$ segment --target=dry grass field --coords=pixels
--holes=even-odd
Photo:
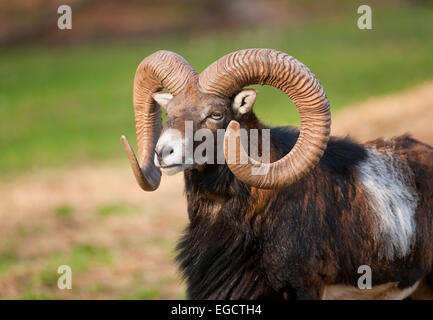
[[[400,93],[378,98],[371,98],[364,102],[345,108],[341,111],[333,118],[332,133],[334,135],[340,136],[348,134],[357,140],[363,142],[382,136],[387,138],[406,133],[412,134],[416,138],[433,146],[433,82],[426,83],[406,90]]]
[[[12,177],[0,183],[0,299],[48,299],[52,298],[69,299],[175,299],[184,297],[184,286],[174,264],[174,246],[187,222],[186,203],[183,193],[183,178],[181,174],[171,177],[163,177],[160,189],[153,193],[142,192],[137,185],[125,159],[120,162],[111,162],[85,167],[75,167],[53,171],[41,171]],[[379,136],[389,137],[407,132],[423,141],[433,144],[433,83],[429,82],[394,95],[371,99],[355,106],[349,107],[333,116],[333,135],[349,135],[362,142]],[[57,285],[57,266],[64,264],[72,266],[73,290],[58,290]]]
[[[145,193],[140,191],[128,167],[114,164],[107,164],[99,166],[75,168],[62,171],[40,172],[23,176],[1,183],[0,228],[0,298],[60,298],[69,299],[74,298],[111,299],[115,298],[138,299],[167,298],[183,298],[183,289],[173,261],[173,247],[186,222],[185,203],[182,193],[182,175],[163,180],[157,193]],[[57,267],[63,263],[72,267],[73,290],[57,290]]]

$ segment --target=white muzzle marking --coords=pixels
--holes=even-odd
[[[184,170],[188,167],[185,163],[185,158],[189,158],[185,156],[185,147],[188,143],[189,139],[184,139],[181,132],[175,129],[167,129],[160,137],[158,141],[155,149],[155,153],[154,162],[157,167],[160,168],[163,173],[169,175],[173,175],[179,172]]]

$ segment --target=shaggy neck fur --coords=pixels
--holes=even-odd
[[[249,187],[238,180],[225,165],[209,165],[203,170],[185,171],[185,185],[190,223],[178,245],[179,254],[177,258],[187,283],[188,298],[197,299],[320,298],[325,287],[332,284],[356,285],[359,275],[357,271],[360,265],[369,265],[374,272],[373,285],[395,281],[402,287],[410,286],[427,271],[420,262],[423,258],[417,255],[393,256],[391,251],[399,249],[386,242],[391,240],[381,236],[376,208],[367,201],[367,192],[358,178],[360,168],[370,156],[367,148],[345,139],[332,139],[319,165],[301,181],[281,190],[261,190]],[[275,128],[271,130],[272,150],[271,161],[283,157],[295,144],[299,132],[285,128]]]

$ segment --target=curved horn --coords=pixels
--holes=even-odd
[[[126,138],[122,136],[121,140],[125,148],[132,168],[137,181],[143,190],[148,191],[152,191],[157,189],[159,185],[161,177],[161,172],[154,164],[153,160],[154,156],[154,149],[161,132],[162,118],[160,107],[153,101],[152,94],[166,87],[171,94],[176,95],[180,92],[191,79],[197,76],[197,72],[193,69],[187,61],[175,53],[168,51],[157,51],[143,60],[138,67],[135,75],[133,100],[135,116],[139,160],[138,162],[133,151]]]
[[[231,121],[225,133],[225,157],[228,165],[233,174],[246,184],[259,188],[274,189],[289,186],[303,177],[318,163],[326,148],[329,139],[331,119],[330,106],[325,93],[318,80],[310,70],[300,62],[285,53],[269,49],[247,49],[231,53],[219,59],[202,72],[199,77],[199,87],[202,92],[227,97],[231,97],[244,87],[252,84],[271,85],[285,92],[294,102],[300,115],[300,132],[298,140],[292,150],[281,159],[273,163],[261,163],[249,158],[238,139],[236,147],[244,158],[249,160],[247,164],[229,163],[228,154],[232,152],[228,145],[232,134],[239,135],[240,124],[235,121]],[[254,172],[264,172],[260,175],[254,174]]]

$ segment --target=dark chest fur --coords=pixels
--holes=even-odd
[[[190,223],[178,245],[179,253],[177,259],[187,282],[189,299],[319,298],[324,285],[335,283],[355,284],[359,276],[356,271],[360,265],[378,266],[380,262],[375,254],[375,244],[371,242],[373,231],[370,226],[374,224],[365,207],[355,184],[354,175],[358,163],[367,157],[365,148],[348,140],[331,140],[319,166],[303,179],[290,187],[269,193],[251,189],[234,177],[226,165],[208,167],[203,172],[191,171],[185,172],[186,193]],[[271,131],[273,147],[279,157],[283,156],[294,146],[298,132],[278,128]],[[405,272],[397,274],[391,269],[381,266],[384,270],[375,281],[379,282],[391,279],[403,281],[410,276]],[[403,261],[400,270],[406,270]]]

